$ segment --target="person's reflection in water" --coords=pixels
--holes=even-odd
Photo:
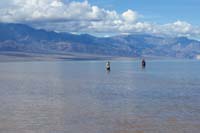
[[[109,74],[110,74],[110,70],[106,70],[106,73]]]

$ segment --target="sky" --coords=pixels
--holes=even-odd
[[[86,33],[96,35],[105,36],[121,34],[144,33],[160,35],[173,36],[185,36],[200,39],[200,20],[198,14],[200,7],[200,0],[74,0],[7,0],[0,0],[0,22],[17,23],[21,23],[29,25],[37,28],[56,31],[59,32],[67,32],[79,34],[82,33]]]
[[[132,9],[145,16],[145,20],[158,23],[166,23],[170,21],[171,22],[178,20],[182,20],[190,22],[191,24],[200,25],[200,21],[198,12],[200,11],[200,0],[103,0],[100,1],[96,0],[90,0],[90,3],[98,6],[104,8],[111,10],[115,10],[119,12],[122,12],[128,9]]]

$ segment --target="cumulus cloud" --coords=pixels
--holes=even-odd
[[[139,15],[135,12],[129,9],[129,10],[123,13],[122,16],[125,21],[131,23],[135,22],[138,16]]]
[[[168,35],[173,36],[180,36],[195,37],[200,37],[200,28],[196,26],[192,26],[191,24],[184,21],[182,21],[178,20],[178,21],[173,22],[175,23],[170,23],[162,25],[158,25],[153,29],[156,29],[156,33]]]
[[[72,2],[64,3],[63,1],[59,0],[9,0],[10,5],[6,4],[8,5],[0,9],[0,14],[1,16],[0,21],[7,22],[23,22],[44,21],[49,21],[47,22],[54,21],[102,21],[106,19],[118,19],[118,14],[114,11],[110,11],[102,9],[96,6],[92,6],[87,2],[89,1],[77,2]],[[8,1],[4,0],[0,3],[8,3]]]
[[[105,34],[109,33],[118,34],[126,34],[139,32],[146,33],[160,34],[178,36],[200,36],[200,27],[195,27],[188,23],[183,21],[178,21],[171,23],[160,25],[150,23],[146,22],[140,22],[139,14],[135,11],[129,9],[121,14],[116,12],[115,10],[106,10],[97,6],[90,5],[88,1],[79,2],[71,1],[73,2],[68,2],[60,0],[1,0],[0,5],[0,22],[23,23],[31,25],[37,28],[43,28],[49,30],[60,31],[64,32],[91,33],[101,33]]]

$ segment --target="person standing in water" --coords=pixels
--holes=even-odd
[[[146,67],[146,63],[145,59],[142,59],[142,67],[145,68]]]
[[[110,71],[110,63],[109,60],[106,64],[106,70]]]

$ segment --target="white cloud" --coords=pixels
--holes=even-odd
[[[195,37],[200,37],[200,27],[192,26],[191,24],[184,21],[176,20],[178,21],[176,21],[173,23],[166,24],[162,25],[159,25],[155,27],[156,31],[156,33],[168,35],[175,36],[180,36]]]
[[[111,34],[109,33],[118,34],[122,34],[133,33],[137,32],[159,34],[177,36],[200,36],[200,27],[195,27],[188,23],[183,21],[178,21],[171,23],[161,25],[144,22],[140,22],[138,13],[130,9],[120,14],[113,10],[106,10],[97,6],[93,6],[88,3],[88,1],[78,2],[73,1],[71,2],[65,2],[61,0],[1,0],[0,5],[0,22],[6,22],[23,23],[31,25],[38,28],[44,28],[50,30],[69,32],[86,33],[94,33]]]
[[[131,23],[135,22],[138,16],[139,15],[135,12],[129,9],[130,10],[128,10],[122,14],[123,19],[129,23]]]

